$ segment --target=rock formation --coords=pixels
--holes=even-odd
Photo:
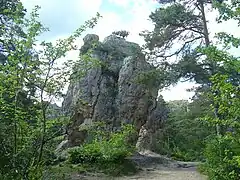
[[[103,42],[99,42],[99,36],[92,34],[88,34],[84,39],[84,44],[81,49],[82,54],[86,53],[91,48],[94,43],[95,45],[91,52],[91,56],[101,62],[101,66],[94,67],[88,70],[85,76],[70,84],[65,98],[63,104],[64,112],[72,114],[72,122],[68,128],[68,140],[69,146],[74,146],[83,142],[85,138],[85,131],[78,128],[85,124],[90,124],[97,121],[104,121],[112,127],[119,127],[122,122],[133,124],[138,132],[142,133],[138,141],[137,146],[142,149],[147,149],[150,145],[146,143],[151,135],[150,134],[160,127],[163,118],[161,109],[157,101],[158,87],[149,87],[142,83],[138,82],[138,78],[142,73],[154,70],[154,67],[145,61],[145,57],[141,52],[140,46],[135,43],[129,42],[114,35],[111,35],[105,38]],[[147,137],[143,135],[147,133]]]

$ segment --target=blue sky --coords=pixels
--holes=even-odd
[[[99,21],[97,26],[93,29],[86,32],[89,33],[94,33],[100,36],[100,40],[102,40],[116,30],[127,30],[131,32],[127,40],[142,44],[144,40],[138,35],[141,31],[152,28],[152,24],[148,19],[149,14],[160,6],[155,0],[22,0],[23,3],[29,12],[35,5],[41,6],[40,17],[41,22],[46,26],[50,28],[50,32],[43,34],[40,39],[44,40],[53,41],[59,38],[63,38],[69,35],[77,28],[83,24],[87,20],[94,16],[98,11],[103,17]],[[195,84],[191,83],[179,83],[178,85],[162,92],[165,100],[188,99],[193,93],[186,92],[186,88],[190,88]],[[230,22],[219,25],[215,22],[216,12],[210,12],[207,14],[210,22],[209,25],[210,31],[212,32],[211,36],[213,36],[215,32],[226,31],[240,36],[240,32],[238,30],[235,22]],[[77,58],[77,53],[69,53],[70,58]],[[81,38],[76,44],[81,45],[82,41]]]
[[[96,12],[100,12],[103,17],[99,22],[97,27],[92,31],[98,33],[101,39],[110,34],[114,30],[125,29],[133,31],[131,32],[145,30],[145,27],[148,28],[150,23],[146,22],[149,14],[154,9],[160,5],[153,0],[67,0],[22,0],[25,6],[29,11],[36,5],[41,6],[40,15],[40,19],[51,31],[47,33],[42,37],[45,39],[56,39],[56,38],[68,35],[87,20],[94,16],[95,16]],[[135,40],[134,32],[129,38],[129,40]]]

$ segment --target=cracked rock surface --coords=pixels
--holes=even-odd
[[[68,128],[68,141],[70,146],[74,146],[79,144],[85,139],[85,132],[79,132],[79,125],[89,122],[104,121],[112,128],[118,128],[122,122],[133,124],[138,132],[140,132],[139,138],[137,144],[138,148],[142,149],[149,148],[149,143],[151,143],[151,134],[159,128],[164,118],[163,112],[157,101],[158,91],[158,87],[149,87],[136,81],[136,78],[142,73],[150,71],[155,68],[146,61],[144,56],[141,52],[139,45],[133,42],[129,42],[124,39],[111,35],[105,38],[103,42],[100,42],[98,36],[94,34],[88,34],[84,39],[84,44],[81,49],[82,53],[86,53],[93,43],[98,45],[92,50],[91,55],[100,62],[101,66],[93,67],[87,70],[87,72],[84,77],[80,78],[75,81],[70,83],[66,96],[63,103],[63,111],[72,115],[72,121]],[[148,135],[142,138],[146,134]]]

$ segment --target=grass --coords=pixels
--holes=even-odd
[[[53,166],[49,166],[47,170],[45,171],[44,180],[54,180],[58,179],[65,180],[71,180],[74,176],[90,174],[103,174],[109,177],[117,177],[125,175],[132,175],[137,174],[138,170],[135,164],[129,160],[127,160],[120,163],[111,163],[91,164],[79,164],[75,165],[64,162],[58,165]]]

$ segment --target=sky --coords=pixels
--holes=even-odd
[[[39,12],[41,22],[51,30],[40,37],[41,40],[54,41],[60,38],[64,38],[70,35],[77,28],[84,24],[84,21],[88,20],[95,16],[98,11],[103,17],[98,22],[97,26],[83,34],[82,38],[89,33],[97,34],[100,38],[102,40],[116,30],[126,30],[130,32],[130,34],[127,39],[129,41],[135,42],[141,45],[144,43],[143,39],[138,34],[144,30],[150,30],[154,27],[149,20],[149,16],[151,12],[160,7],[156,0],[22,0],[25,7],[29,12],[35,5],[39,5],[41,8]],[[190,88],[196,84],[187,82],[185,83],[178,83],[175,87],[170,87],[161,92],[161,93],[166,101],[173,100],[189,99],[194,93],[187,92],[186,89]],[[237,27],[237,23],[232,21],[227,22],[223,24],[218,24],[215,22],[216,12],[207,12],[207,17],[210,22],[209,27],[212,38],[215,33],[223,31],[235,34],[240,36],[240,32]],[[73,58],[77,58],[79,52],[71,52],[67,55]],[[77,45],[82,45],[82,39],[78,39]]]

